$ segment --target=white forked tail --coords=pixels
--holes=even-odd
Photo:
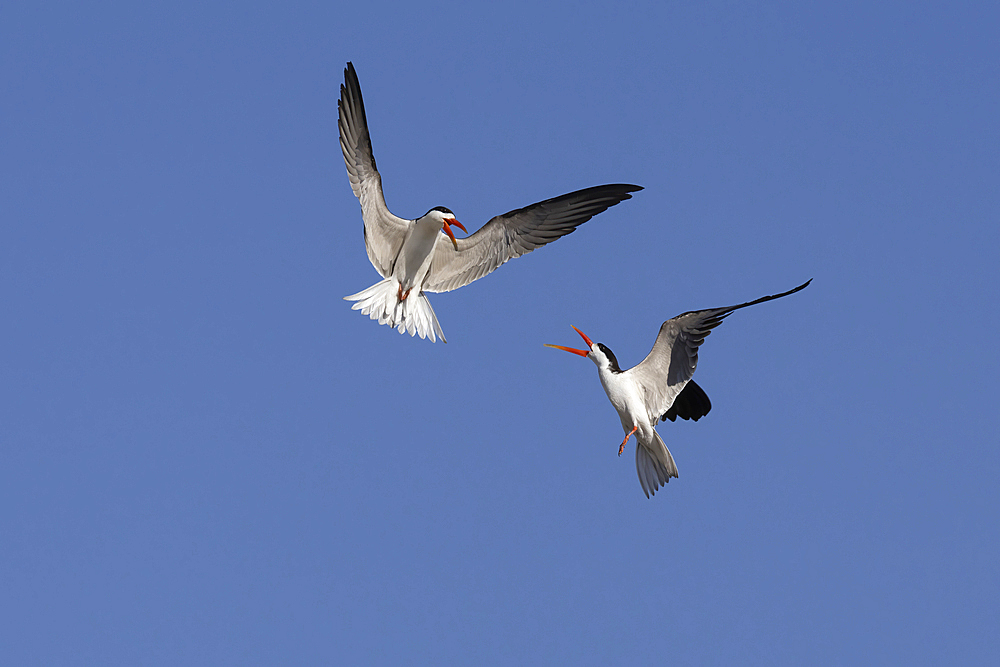
[[[395,328],[401,333],[407,332],[436,342],[436,336],[446,343],[445,337],[427,297],[422,293],[412,293],[403,301],[398,300],[399,281],[395,278],[390,277],[358,293],[343,298],[354,302],[352,309],[361,311],[372,319]]]
[[[671,454],[655,429],[650,429],[654,436],[653,440],[647,444],[642,444],[637,437],[636,450],[636,464],[640,483],[648,499],[662,485],[666,485],[671,477],[678,477],[678,471]]]

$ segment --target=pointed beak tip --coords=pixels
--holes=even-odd
[[[448,236],[457,252],[458,246],[457,241],[451,228],[450,222],[457,222],[453,220],[445,219],[442,226],[444,232]]]
[[[593,343],[591,339],[585,334],[576,327],[571,325],[574,330],[581,336],[588,346],[588,347],[592,347]]]
[[[586,358],[589,354],[589,350],[581,350],[558,345],[550,344],[543,344],[543,346],[561,350],[575,354]]]
[[[455,226],[459,228],[467,234],[468,233],[465,227],[455,218],[446,218],[443,222],[443,230],[451,240],[456,251],[458,250],[458,246],[457,241],[451,228],[451,226]]]

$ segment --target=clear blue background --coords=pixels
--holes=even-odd
[[[1000,652],[998,388],[1000,156],[1000,13],[992,3],[699,3],[462,3],[419,6],[390,3],[16,4],[0,15],[0,439],[0,643],[6,664],[740,664],[986,664]],[[595,183],[634,182],[647,188],[569,236],[457,292],[430,297],[450,343],[434,345],[376,325],[340,299],[378,280],[363,250],[360,210],[347,181],[337,137],[336,102],[347,59],[357,65],[390,209],[407,218],[444,204],[472,231],[496,214]],[[622,429],[590,363],[541,345],[580,343],[570,324],[612,347],[624,367],[642,360],[663,320],[690,309],[728,305],[790,288],[810,278],[813,286],[792,297],[736,313],[706,341],[696,377],[715,405],[702,422],[660,425],[682,475],[648,501],[638,485],[632,449],[617,458]]]

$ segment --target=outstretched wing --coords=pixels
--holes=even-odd
[[[347,170],[353,191],[360,201],[363,216],[366,249],[371,262],[383,277],[388,277],[391,272],[392,264],[402,245],[409,222],[393,215],[387,208],[383,194],[380,174],[377,170],[372,148],[359,81],[352,62],[348,62],[345,71],[345,83],[341,85],[341,95],[338,103],[340,142]]]
[[[424,291],[435,292],[447,292],[468,284],[490,273],[510,259],[518,257],[570,233],[594,216],[631,197],[629,193],[643,190],[640,186],[625,184],[613,184],[592,187],[550,199],[495,217],[475,233],[457,241],[458,249],[454,249],[449,238],[443,235],[439,238]]]
[[[649,420],[654,423],[662,418],[671,418],[670,411],[675,401],[693,375],[698,361],[698,349],[714,328],[720,325],[725,318],[736,310],[787,296],[803,289],[810,284],[811,280],[789,291],[733,306],[684,313],[663,323],[651,351],[641,363],[624,372],[633,375],[637,384],[643,388],[645,404]]]

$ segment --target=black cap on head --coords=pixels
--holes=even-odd
[[[614,353],[608,347],[602,343],[597,343],[597,347],[602,351],[609,360],[610,364],[610,368],[612,372],[617,373],[621,372],[621,371]]]

